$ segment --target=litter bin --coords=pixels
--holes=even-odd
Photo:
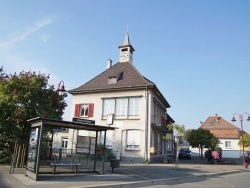
[[[116,159],[111,159],[110,163],[110,167],[112,167],[112,172],[114,172],[114,168],[119,168],[120,164],[120,160]]]

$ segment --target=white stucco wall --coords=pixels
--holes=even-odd
[[[219,139],[220,141],[219,147],[221,147],[223,152],[222,153],[223,158],[240,158],[240,146],[238,145],[239,139]],[[228,142],[226,141],[231,142],[231,147],[226,147],[226,144],[224,143]]]
[[[75,104],[90,103],[94,103],[94,112],[93,117],[89,117],[90,120],[95,120],[95,125],[101,125],[106,126],[106,119],[102,119],[102,112],[103,98],[126,97],[136,96],[140,96],[140,105],[139,110],[140,114],[139,118],[131,119],[115,119],[112,127],[117,127],[113,136],[113,151],[120,153],[121,156],[128,157],[143,157],[145,149],[145,129],[146,107],[145,90],[137,90],[133,91],[114,92],[110,93],[106,92],[102,93],[95,93],[80,95],[75,95],[72,98],[72,103],[71,116],[74,117],[75,108]],[[130,129],[135,129],[140,130],[140,150],[126,150],[126,130]]]

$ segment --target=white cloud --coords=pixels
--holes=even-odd
[[[34,25],[26,29],[24,32],[20,33],[17,35],[4,42],[0,42],[0,49],[9,49],[16,44],[26,39],[34,33],[38,31],[44,27],[54,22],[55,19],[53,18],[45,18],[47,19],[42,19],[37,21]],[[44,37],[43,41],[49,39],[48,38],[47,36],[46,39]]]

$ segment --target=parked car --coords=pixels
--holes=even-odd
[[[179,152],[178,157],[179,159],[186,158],[190,160],[191,158],[191,150],[188,148],[181,148]]]

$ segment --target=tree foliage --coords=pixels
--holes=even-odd
[[[250,147],[250,134],[244,134],[244,146],[246,147]],[[242,146],[242,137],[239,142],[239,145]]]
[[[173,130],[174,131],[174,135],[183,136],[185,135],[186,130],[184,125],[174,124],[169,124],[168,127],[169,130]]]
[[[202,129],[200,128],[198,129],[192,129],[187,131],[186,134],[186,139],[190,144],[193,147],[200,148],[201,152],[201,156],[203,159],[203,149],[206,148],[210,149],[215,150],[215,149],[219,143],[218,137],[217,139],[209,130]]]
[[[23,71],[18,74],[16,73],[7,75],[1,67],[0,72],[0,148],[2,151],[0,154],[4,155],[4,151],[10,153],[14,153],[16,148],[19,151],[22,144],[23,146],[28,143],[30,131],[30,124],[26,121],[35,117],[44,117],[56,119],[61,119],[64,112],[64,110],[67,105],[64,99],[68,95],[65,93],[60,93],[55,89],[53,85],[51,87],[48,83],[49,77],[45,74],[38,73],[30,71],[27,72]],[[15,142],[20,144],[15,144]]]

